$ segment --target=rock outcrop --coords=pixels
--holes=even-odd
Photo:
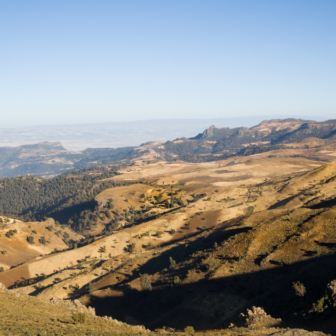
[[[252,306],[252,310],[248,309],[246,314],[241,313],[240,317],[245,318],[245,323],[248,328],[251,329],[256,330],[254,329],[269,328],[279,326],[282,322],[281,318],[277,319],[272,317],[265,312],[263,308]]]

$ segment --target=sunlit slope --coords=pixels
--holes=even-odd
[[[21,291],[47,299],[54,297],[65,298],[80,298],[84,302],[95,306],[99,314],[107,314],[121,319],[130,316],[141,323],[153,327],[167,325],[179,328],[184,325],[192,324],[199,329],[225,327],[245,309],[254,305],[264,305],[275,316],[282,316],[287,301],[295,303],[295,294],[291,286],[294,281],[302,280],[313,293],[308,299],[310,307],[322,296],[327,283],[333,279],[332,269],[323,266],[333,259],[335,245],[335,211],[336,163],[320,166],[319,162],[295,158],[269,159],[252,159],[241,162],[230,161],[201,164],[167,164],[163,162],[139,163],[129,168],[115,178],[129,180],[141,178],[141,183],[130,186],[107,189],[97,196],[101,209],[110,212],[113,221],[117,211],[127,214],[119,219],[119,227],[108,234],[96,236],[84,246],[32,260],[0,274],[0,281]],[[144,295],[141,289],[140,274],[148,273],[154,289],[150,295]],[[129,222],[130,208],[142,211],[136,220]],[[110,198],[114,200],[112,209],[105,207]],[[145,305],[151,308],[145,313],[140,307]],[[279,293],[276,297],[276,305],[272,303],[274,293]],[[316,278],[317,274],[323,278],[319,283]],[[284,318],[289,324],[290,320],[285,314]],[[213,316],[222,316],[214,321]],[[307,273],[310,280],[306,281]]]
[[[0,225],[0,265],[5,271],[11,267],[48,254],[57,250],[60,251],[68,248],[65,242],[70,239],[78,240],[83,237],[66,227],[58,225],[56,225],[54,219],[49,219],[43,222],[23,222],[16,220],[7,221],[7,217]]]

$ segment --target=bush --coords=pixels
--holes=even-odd
[[[296,296],[304,297],[303,296],[305,295],[306,291],[306,289],[304,285],[298,281],[299,282],[293,282],[293,286],[292,286],[295,291]]]
[[[143,274],[141,275],[140,276],[140,283],[142,291],[151,291],[152,289],[151,282],[149,277],[148,274]]]
[[[325,299],[323,296],[321,299],[316,302],[318,303],[313,303],[313,311],[317,313],[322,313],[326,307],[325,306]]]
[[[174,279],[174,284],[176,284],[180,283],[181,280],[180,279],[178,276],[175,276]]]
[[[135,249],[135,244],[134,243],[129,245],[128,246],[126,249],[126,252],[133,253]]]
[[[101,246],[98,252],[101,253],[106,253],[106,246],[102,246],[102,248]]]
[[[87,285],[87,289],[88,293],[92,293],[94,291],[94,287],[92,283],[93,282],[89,282]]]
[[[249,206],[246,211],[247,214],[252,214],[254,210],[254,207],[253,206]]]
[[[75,323],[77,323],[84,324],[86,321],[86,315],[87,314],[78,312],[74,314],[73,314],[72,318]]]
[[[34,244],[34,237],[32,236],[28,236],[27,239],[28,243],[30,244]]]
[[[194,333],[195,331],[193,327],[192,326],[188,326],[184,328],[184,332],[187,333]]]
[[[176,230],[175,229],[171,229],[169,232],[170,235],[174,235],[176,232]]]
[[[44,245],[46,245],[46,241],[44,236],[42,236],[39,240],[40,243]]]
[[[217,268],[219,267],[220,263],[221,262],[217,259],[210,259],[207,266],[208,270],[209,271],[213,271]]]
[[[171,269],[176,267],[176,261],[171,257],[169,258],[170,264],[170,266],[169,266]]]
[[[8,238],[9,238],[18,232],[17,231],[16,229],[14,230],[10,230],[4,235]]]
[[[4,268],[2,267],[0,267],[0,272],[4,272]]]

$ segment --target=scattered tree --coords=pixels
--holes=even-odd
[[[292,286],[295,291],[295,294],[300,297],[303,297],[304,296],[306,292],[306,288],[305,287],[302,283],[298,281],[299,282],[293,282],[293,286]]]
[[[32,245],[33,243],[34,245],[34,237],[32,236],[28,236],[27,239],[28,243]]]
[[[140,276],[140,283],[142,291],[151,291],[152,289],[151,281],[148,275],[149,274],[143,274],[141,275]]]
[[[176,267],[176,261],[171,257],[169,258],[170,264],[169,268],[170,267],[172,269]]]

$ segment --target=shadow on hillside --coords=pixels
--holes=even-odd
[[[268,208],[268,210],[273,210],[285,205],[290,202],[290,201],[294,199],[302,193],[299,193],[293,196],[291,196],[283,200],[277,202]]]
[[[307,208],[316,210],[317,209],[328,208],[332,207],[336,205],[336,198],[335,197],[334,199],[323,201],[317,204],[309,206],[307,206]]]
[[[217,279],[212,279],[206,272],[204,279],[194,282],[186,283],[187,279],[181,284],[176,285],[173,281],[174,275],[185,280],[189,268],[194,267],[202,261],[191,255],[198,250],[213,250],[214,241],[220,242],[248,228],[233,228],[223,232],[215,232],[207,238],[202,237],[186,247],[182,244],[172,248],[169,252],[151,259],[140,268],[140,273],[154,274],[166,268],[165,277],[151,292],[139,292],[125,283],[114,287],[114,293],[107,297],[91,296],[89,305],[95,307],[98,315],[107,315],[123,321],[131,318],[151,329],[164,326],[182,329],[186,326],[190,325],[199,330],[213,329],[226,327],[232,322],[237,324],[242,323],[238,317],[240,313],[253,306],[263,307],[267,313],[275,317],[281,317],[285,326],[324,331],[336,336],[336,322],[330,322],[328,316],[321,317],[310,314],[313,318],[295,317],[293,313],[299,313],[302,309],[309,310],[325,294],[326,286],[329,282],[336,278],[336,255],[331,255],[315,257],[309,260],[257,272],[231,276]],[[293,287],[293,282],[301,281],[307,289],[307,294],[303,299],[296,296]],[[169,256],[179,263],[180,270],[169,269]],[[193,266],[187,265],[184,261],[193,258]],[[133,279],[140,276],[134,274]],[[204,268],[200,271],[207,272]],[[327,324],[334,323],[331,327]]]
[[[80,213],[85,210],[88,210],[93,211],[97,205],[97,202],[94,200],[90,200],[92,201],[89,201],[74,205],[58,210],[56,208],[60,206],[59,205],[55,206],[55,208],[55,210],[50,208],[45,211],[45,213],[49,213],[49,217],[50,216],[61,223],[68,223],[69,219],[75,216],[79,217]]]

